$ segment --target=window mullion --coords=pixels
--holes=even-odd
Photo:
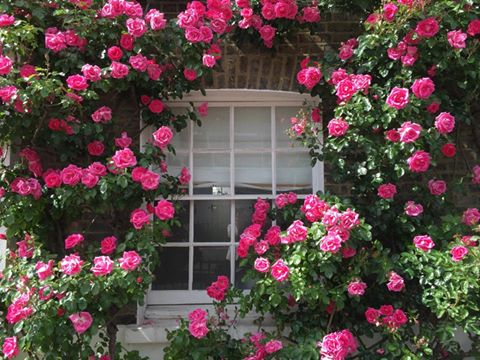
[[[276,197],[277,191],[276,166],[276,110],[275,106],[271,106],[271,143],[272,148],[271,152],[272,158],[272,194]]]
[[[235,218],[235,176],[234,136],[235,133],[234,128],[234,107],[230,105],[229,112],[229,134],[230,156],[230,192],[233,196],[233,198],[230,202],[231,217],[230,220],[230,229],[231,227],[230,236],[230,280],[232,284],[235,284],[235,248],[232,244],[236,243],[235,242],[236,223]]]

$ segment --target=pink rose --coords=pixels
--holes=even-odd
[[[123,55],[123,52],[120,47],[116,46],[111,46],[107,51],[107,55],[109,59],[113,61],[117,61],[121,59]]]
[[[51,169],[47,169],[43,174],[43,179],[45,183],[45,185],[49,188],[56,188],[61,186],[62,185],[62,181],[60,173],[60,171]]]
[[[347,290],[350,296],[360,296],[364,295],[365,291],[366,287],[367,289],[367,284],[361,281],[353,281],[348,284]]]
[[[270,267],[270,263],[268,259],[261,257],[259,257],[255,260],[254,265],[254,269],[258,271],[258,272],[265,273],[269,271]]]
[[[140,256],[137,252],[132,250],[133,251],[125,251],[123,254],[122,258],[119,259],[120,267],[125,270],[128,271],[133,271],[141,264],[142,260]]]
[[[68,87],[76,91],[80,91],[84,90],[88,88],[88,84],[87,79],[82,75],[77,75],[79,74],[75,75],[72,75],[67,78],[67,83]]]
[[[447,188],[446,182],[442,180],[437,180],[431,179],[433,180],[429,180],[428,185],[429,190],[432,195],[441,195],[445,193]]]
[[[349,59],[353,56],[353,49],[351,46],[342,43],[342,44],[339,49],[339,55],[338,55],[341,60],[345,61]]]
[[[450,253],[454,262],[458,262],[462,260],[467,255],[469,251],[468,248],[467,248],[463,246],[455,246],[451,249]]]
[[[83,185],[90,189],[96,186],[99,180],[99,177],[86,169],[85,168],[82,172],[82,177],[81,181]]]
[[[400,141],[405,143],[409,143],[414,142],[418,139],[421,133],[422,129],[422,128],[419,124],[410,122],[411,121],[405,121],[401,126],[398,130],[398,131],[400,135]]]
[[[133,49],[134,41],[134,37],[128,34],[122,34],[120,40],[120,44],[123,49],[130,51]]]
[[[405,107],[406,107],[409,102],[409,89],[405,88],[394,87],[391,91],[386,101],[387,105],[396,109],[399,110]]]
[[[480,34],[480,19],[473,19],[469,24],[467,29],[467,33],[471,36],[475,36],[479,34]]]
[[[322,359],[329,359],[342,360],[348,357],[348,355],[353,354],[357,348],[357,344],[356,340],[349,330],[346,329],[341,331],[336,332],[325,335],[322,340],[318,345],[321,349],[320,350]]]
[[[112,79],[113,78],[117,79],[121,79],[127,76],[129,72],[129,70],[128,66],[119,62],[113,61],[112,62],[110,67]]]
[[[444,134],[450,133],[454,130],[455,124],[455,117],[450,114],[451,113],[445,112],[441,112],[436,118],[435,122],[435,126],[439,133]]]
[[[431,95],[435,90],[435,85],[431,79],[427,77],[419,79],[416,79],[414,82],[411,88],[412,91],[415,96],[420,99],[426,99],[430,97]]]
[[[200,115],[200,116],[205,117],[208,115],[208,102],[204,102],[198,107],[198,111]]]
[[[411,157],[407,159],[407,163],[408,163],[410,171],[415,172],[423,172],[427,171],[430,165],[430,159],[431,161],[430,155],[429,153],[422,150],[417,150]]]
[[[263,41],[268,42],[272,41],[275,36],[276,30],[277,29],[269,25],[264,25],[259,29],[259,33]]]
[[[155,207],[155,215],[161,220],[165,221],[173,218],[175,213],[175,210],[172,203],[166,200],[160,200]]]
[[[141,209],[136,209],[132,211],[130,218],[130,222],[133,224],[134,228],[138,230],[142,228],[145,224],[149,224],[150,221],[148,213]]]
[[[74,186],[78,184],[81,180],[82,173],[82,169],[75,165],[71,164],[64,168],[61,172],[61,177],[63,184],[71,186]]]
[[[164,16],[165,15],[156,9],[150,9],[145,16],[145,19],[149,25],[152,30],[160,30],[165,28],[166,26],[167,21]]]
[[[288,266],[284,263],[282,259],[279,259],[272,265],[271,270],[271,274],[273,278],[279,282],[282,282],[286,280],[289,276],[289,270]]]
[[[457,49],[461,49],[466,47],[466,44],[467,34],[463,32],[460,30],[455,30],[453,31],[449,31],[447,34],[447,38],[449,43],[453,48]]]
[[[320,248],[323,251],[332,253],[336,253],[340,250],[342,242],[342,238],[338,234],[330,232],[321,239]]]
[[[110,237],[105,237],[101,242],[101,252],[103,255],[107,255],[111,254],[115,251],[117,244],[117,238],[114,236],[108,236]]]
[[[103,153],[105,149],[105,148],[104,144],[100,141],[93,141],[87,145],[87,149],[90,155],[95,156],[101,156]]]
[[[167,126],[163,126],[158,129],[152,134],[154,141],[154,145],[162,150],[169,144],[173,137],[173,133],[171,129]]]
[[[183,72],[185,79],[189,81],[193,81],[197,78],[197,74],[195,70],[193,69],[191,69],[185,68]]]
[[[106,171],[106,167],[102,164],[98,162],[94,162],[88,166],[87,170],[92,174],[98,176],[105,176],[107,172]]]
[[[385,135],[386,139],[393,142],[399,142],[400,140],[400,134],[396,129],[392,129],[387,131],[386,130]]]
[[[386,184],[383,184],[378,187],[377,192],[378,196],[384,199],[393,199],[394,195],[397,193],[397,189],[395,185],[390,183]]]
[[[395,4],[391,3],[388,3],[384,5],[383,12],[384,17],[387,22],[392,22],[398,10],[397,6]]]
[[[66,256],[62,259],[60,267],[62,272],[66,274],[67,275],[74,275],[80,272],[84,261],[82,261],[78,255],[74,254],[71,255],[67,256]]]
[[[114,156],[112,158],[113,162],[116,167],[121,169],[131,167],[136,165],[137,161],[137,160],[133,152],[128,148],[123,148],[125,149],[118,150],[116,151]]]
[[[456,154],[456,148],[455,144],[451,143],[447,143],[443,145],[440,150],[441,150],[442,154],[447,157],[450,158],[454,157]]]
[[[419,21],[415,29],[415,31],[419,37],[429,38],[434,36],[438,33],[439,29],[439,25],[436,19],[432,17]]]
[[[132,56],[129,58],[129,62],[133,69],[138,71],[143,72],[147,70],[148,63],[148,59],[144,56],[140,54],[139,54]]]
[[[318,8],[314,6],[309,6],[311,7],[304,7],[302,10],[302,19],[304,22],[311,23],[315,23],[320,21],[320,14]]]
[[[151,112],[157,114],[162,113],[164,109],[164,105],[162,101],[158,99],[154,99],[149,103],[148,107]]]
[[[399,292],[403,290],[405,286],[404,281],[404,280],[401,276],[396,273],[392,271],[390,274],[389,278],[389,282],[387,283],[387,287],[389,291],[395,292]]]
[[[76,313],[69,316],[69,318],[72,323],[75,330],[78,334],[82,334],[83,333],[89,329],[93,322],[93,319],[89,312],[84,311],[82,312]]]
[[[154,60],[150,60],[147,66],[147,73],[149,77],[149,79],[155,81],[159,80],[160,77],[163,72],[163,68],[158,64],[154,63],[151,62]]]
[[[473,175],[472,179],[472,183],[475,184],[480,184],[480,165],[475,165],[472,170],[472,175]]]
[[[46,48],[51,50],[56,53],[66,48],[67,46],[66,42],[65,35],[56,28],[48,28],[45,32],[45,46]]]
[[[52,276],[52,269],[54,264],[54,260],[50,260],[46,263],[40,261],[36,263],[35,268],[37,275],[38,276],[40,280],[44,280],[51,276]]]
[[[368,323],[369,322],[371,324],[375,324],[378,322],[378,318],[381,316],[380,312],[376,309],[369,307],[365,312],[365,317]]]
[[[339,102],[345,102],[351,99],[358,89],[350,78],[346,78],[342,80],[336,85],[336,95],[338,99]]]
[[[15,19],[13,15],[9,15],[5,13],[4,13],[0,15],[0,27],[6,27],[10,26],[14,24]]]
[[[106,106],[103,106],[99,108],[91,115],[92,120],[97,123],[105,123],[111,120],[112,118],[112,109]]]
[[[265,345],[265,350],[267,354],[272,354],[276,352],[277,352],[283,348],[283,345],[281,341],[277,340],[269,340]]]
[[[147,170],[143,175],[140,180],[142,188],[143,189],[148,191],[149,190],[154,190],[158,188],[158,185],[160,181],[160,177],[157,173]]]
[[[462,221],[465,225],[469,226],[473,226],[480,222],[480,213],[479,209],[475,208],[469,208],[463,212]]]
[[[416,235],[413,240],[415,247],[416,247],[421,250],[428,252],[435,246],[435,244],[431,238],[430,236],[426,235]]]
[[[429,113],[434,114],[438,112],[440,108],[440,103],[433,101],[435,102],[430,103],[426,108],[426,109]]]
[[[86,65],[83,65],[81,70],[83,75],[86,79],[91,81],[94,82],[101,80],[101,68],[96,65],[84,64]]]
[[[0,75],[8,75],[11,71],[13,67],[13,62],[9,57],[2,55],[0,55]]]
[[[1,99],[3,103],[7,103],[11,101],[17,94],[17,89],[15,86],[11,85],[6,85],[8,86],[1,87],[0,90],[0,99]]]
[[[406,214],[409,216],[415,217],[418,216],[423,213],[423,206],[420,204],[416,204],[415,202],[411,201],[407,201],[407,202],[404,209]]]
[[[18,337],[14,336],[12,337],[8,337],[4,340],[2,348],[3,354],[9,359],[13,358],[14,357],[19,354],[19,347],[17,342],[17,338]]]
[[[336,118],[331,120],[330,120],[327,126],[328,130],[330,136],[336,137],[340,137],[345,135],[349,128],[349,124],[342,118]]]
[[[98,256],[100,257],[95,257],[93,261],[94,266],[91,269],[91,270],[95,277],[104,276],[110,274],[112,271],[114,262],[107,256]]]
[[[132,142],[132,140],[125,131],[121,133],[121,137],[119,138],[115,138],[115,146],[122,148],[125,148],[130,146]]]
[[[290,239],[290,241],[295,242],[303,241],[306,240],[307,235],[308,231],[307,227],[303,226],[303,222],[300,220],[295,220],[289,227],[287,230],[287,234]]]
[[[215,66],[216,62],[216,60],[214,56],[209,54],[204,54],[202,58],[202,61],[203,65],[209,68],[211,68]]]
[[[83,235],[79,234],[70,234],[65,240],[65,249],[69,249],[74,247],[83,242],[84,240],[84,239]]]
[[[135,38],[138,38],[142,36],[147,30],[146,24],[144,20],[139,18],[128,18],[126,22],[127,30],[129,34]]]
[[[198,339],[200,339],[204,337],[208,334],[209,330],[206,324],[206,322],[190,322],[189,327],[189,331],[192,336]]]
[[[319,83],[322,77],[322,73],[320,69],[317,67],[309,67],[302,69],[297,75],[297,80],[300,84],[305,86],[309,90]]]
[[[356,255],[357,252],[356,249],[349,247],[345,247],[341,249],[342,258],[346,258],[344,259],[350,258]]]
[[[179,181],[181,185],[185,185],[188,184],[191,178],[191,175],[188,169],[189,168],[183,167],[181,171],[181,173],[179,177]]]

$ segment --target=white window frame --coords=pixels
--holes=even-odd
[[[180,199],[190,201],[189,242],[169,242],[163,246],[168,247],[189,247],[189,262],[188,285],[190,290],[149,290],[146,296],[145,306],[151,305],[172,306],[182,305],[187,306],[193,304],[208,304],[212,301],[207,295],[205,290],[193,290],[193,258],[194,244],[201,247],[218,246],[229,248],[229,254],[236,254],[236,246],[235,231],[231,236],[230,242],[213,243],[193,243],[193,205],[195,200],[254,200],[258,197],[269,199],[274,199],[276,195],[276,151],[276,118],[275,107],[301,107],[306,103],[316,105],[320,102],[319,98],[313,98],[308,95],[291,92],[263,90],[233,89],[209,89],[205,97],[199,91],[185,95],[183,99],[169,102],[168,107],[173,108],[177,107],[186,108],[190,107],[190,102],[197,106],[204,102],[208,102],[209,108],[216,107],[230,107],[230,141],[232,145],[234,136],[233,113],[235,107],[271,106],[271,126],[272,178],[273,194],[231,195],[193,195],[193,176],[188,187],[188,194]],[[312,169],[312,187],[314,192],[324,191],[324,167],[323,162],[317,162]],[[245,151],[249,153],[249,149],[240,149],[230,148],[230,183],[234,185],[235,173],[234,153]],[[189,149],[188,153],[189,159],[189,168],[193,170],[192,162],[193,156],[193,131],[190,131]],[[146,130],[141,134],[140,145],[142,150],[153,130]],[[230,261],[230,273],[234,278],[235,272],[235,261]],[[290,149],[282,149],[281,152],[298,152],[302,148],[298,147]],[[235,224],[235,211],[231,209],[231,224]],[[146,307],[142,307],[137,314],[142,318]],[[197,153],[209,153],[209,150],[202,150]],[[299,200],[306,195],[298,195]],[[230,206],[234,207],[234,202],[232,201]],[[231,278],[233,284],[235,279]],[[195,126],[192,122],[191,126]]]
[[[0,271],[4,270],[6,265],[7,249],[7,240],[0,239]],[[9,166],[10,165],[11,157],[11,149],[9,145],[8,147],[4,148],[5,153],[4,157],[3,162],[5,166]],[[5,234],[7,230],[7,228],[3,226],[0,226],[0,233],[4,233]]]

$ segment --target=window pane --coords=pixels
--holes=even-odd
[[[272,194],[272,178],[271,153],[253,153],[251,154],[235,154],[235,194]]]
[[[235,200],[235,221],[236,225],[235,234],[235,241],[237,242],[239,241],[239,237],[245,229],[252,224],[251,218],[254,212],[254,205],[256,202],[256,200]],[[263,229],[268,229],[271,225],[271,220],[267,217],[266,223]],[[269,201],[270,205],[271,207],[271,201]]]
[[[193,289],[198,290],[203,290],[213,282],[220,275],[224,275],[230,277],[230,256],[229,247],[195,247],[194,252],[193,284]]]
[[[190,145],[190,126],[194,124],[189,118],[187,121],[188,127],[184,129],[178,133],[175,132],[171,143],[177,151],[180,150],[188,150]],[[187,115],[187,108],[178,108],[176,107],[171,109],[174,115]],[[154,132],[157,129],[153,129]]]
[[[168,173],[173,176],[177,176],[181,174],[180,173],[183,167],[185,167],[189,168],[189,155],[187,154],[183,154],[177,153],[177,155],[174,155],[170,153],[168,153],[166,158],[166,162],[168,166]],[[157,168],[153,170],[159,173],[160,171],[158,167]]]
[[[229,108],[224,108],[210,107],[208,111],[208,117],[201,118],[202,126],[194,126],[194,131],[193,148],[225,149],[230,148],[229,125],[230,121],[229,118]]]
[[[194,201],[194,242],[229,242],[230,240],[230,205],[230,201]]]
[[[245,289],[243,290],[250,289],[254,285],[254,281],[252,280],[245,280],[247,281],[242,280],[244,275],[245,275],[246,269],[242,267],[240,267],[240,263],[243,259],[237,257],[236,259],[235,266],[235,287],[241,289]]]
[[[292,191],[298,193],[311,193],[312,189],[312,171],[309,154],[305,152],[297,153],[285,153],[277,152],[277,193]]]
[[[194,166],[193,173],[193,178],[194,194],[198,194],[221,195],[230,194],[230,154],[194,154],[193,157]]]
[[[298,113],[301,107],[276,107],[276,148],[287,148],[292,146],[292,140],[288,137],[287,131],[291,126],[291,117],[295,117]]]
[[[189,248],[173,248],[163,247],[160,252],[160,265],[155,271],[155,279],[152,285],[152,290],[188,290],[188,268]]]
[[[189,242],[189,223],[190,205],[188,201],[181,201],[180,203],[181,207],[176,210],[175,217],[180,221],[181,225],[180,228],[176,226],[172,228],[172,236],[166,239],[169,242]]]
[[[235,140],[234,144],[235,148],[245,149],[246,148],[271,148],[271,107],[240,107],[234,109]]]

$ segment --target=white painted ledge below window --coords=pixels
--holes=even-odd
[[[209,314],[214,314],[214,309],[212,305],[179,305],[177,306],[147,306],[144,315],[144,323],[140,325],[123,325],[119,327],[119,340],[125,344],[167,344],[167,334],[166,330],[172,331],[178,327],[180,318],[186,319],[191,311],[197,308],[208,310]],[[232,336],[236,337],[240,337],[247,332],[256,332],[260,328],[253,323],[259,316],[254,313],[249,313],[244,318],[237,320],[237,325],[232,331]],[[271,318],[266,318],[263,323],[261,328],[268,331],[274,330],[273,326],[273,322]],[[228,306],[227,311],[232,320],[234,316],[234,306]]]

